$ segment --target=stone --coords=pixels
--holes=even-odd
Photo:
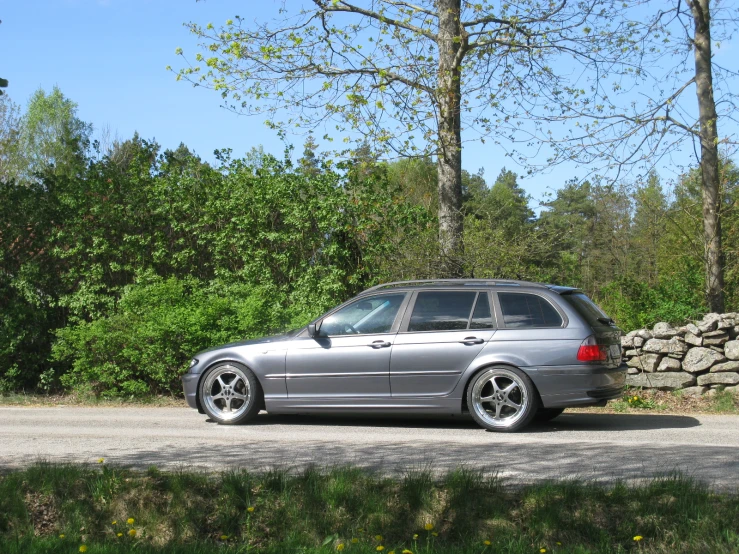
[[[643,373],[636,375],[627,375],[626,380],[626,384],[630,386],[650,388],[656,388],[662,390],[672,390],[681,389],[690,386],[695,385],[696,379],[693,375],[683,372],[664,372],[662,373]]]
[[[728,335],[725,331],[721,330],[715,330],[717,331],[712,331],[704,333],[702,335],[704,338],[709,337],[720,337]]]
[[[735,326],[731,331],[730,329],[730,335],[734,337],[735,337],[739,336],[739,326]]]
[[[721,336],[716,336],[708,337],[704,335],[703,340],[703,345],[722,345],[729,340],[729,335],[725,334]]]
[[[735,323],[734,319],[727,318],[725,317],[729,314],[725,314],[723,318],[718,321],[717,328],[719,330],[725,330],[730,329],[734,327]]]
[[[628,367],[627,372],[629,375],[637,374],[641,373],[640,369],[635,367]]]
[[[650,353],[635,357],[631,359],[627,362],[627,366],[636,368],[646,372],[654,372],[664,356],[654,353]]]
[[[636,336],[646,340],[653,338],[653,336],[651,332],[645,329],[640,329],[642,330],[638,330]]]
[[[724,388],[724,392],[729,392],[735,395],[739,395],[739,385],[736,385],[732,386],[728,386]]]
[[[633,331],[621,337],[621,344],[622,348],[634,348],[634,338],[637,332]]]
[[[719,384],[732,385],[739,384],[739,373],[720,372],[722,373],[710,373],[698,376],[697,383],[699,385]],[[628,375],[627,377],[627,384],[628,382]]]
[[[693,387],[688,387],[681,390],[682,395],[687,396],[701,396],[709,390],[709,387],[705,386],[691,386]]]
[[[684,342],[676,337],[674,337],[669,340],[659,339],[649,339],[643,347],[643,351],[655,353],[676,354],[681,356],[686,353],[688,349]]]
[[[709,332],[715,330],[721,317],[718,313],[708,313],[698,325],[699,330],[703,333]]]
[[[695,346],[702,346],[703,341],[702,337],[699,336],[689,331],[685,335],[684,339],[686,343]]]
[[[641,337],[635,336],[633,340],[633,343],[636,348],[638,348],[642,347],[646,340]]]
[[[641,353],[639,349],[632,349],[630,350],[626,350],[623,354],[624,356],[628,358],[636,356],[640,354]]]
[[[721,363],[715,365],[710,368],[710,372],[714,373],[723,372],[734,372],[739,371],[739,360],[731,360],[727,362]]]
[[[723,347],[714,345],[710,345],[707,347],[711,349],[714,351],[719,353],[723,355],[724,354],[724,350]]]
[[[695,373],[703,371],[710,368],[714,364],[726,361],[726,358],[720,353],[708,348],[700,347],[694,347],[689,350],[683,361],[683,370],[691,373]]]
[[[672,327],[669,323],[663,322],[658,322],[653,328],[653,334],[655,338],[660,339],[669,339],[677,335],[677,330]]]
[[[724,344],[724,351],[725,355],[728,359],[735,360],[739,360],[739,341],[735,340],[733,341],[729,341]]]
[[[659,372],[673,372],[681,370],[681,363],[679,360],[669,357],[665,357],[659,364],[656,371]]]
[[[691,333],[694,335],[700,335],[701,331],[699,329],[696,325],[692,323],[688,323],[685,327],[687,332]]]

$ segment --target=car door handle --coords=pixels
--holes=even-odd
[[[386,341],[380,340],[376,340],[378,341],[372,341],[374,342],[369,345],[373,348],[391,347],[391,343]]]
[[[459,343],[471,345],[472,344],[481,344],[485,341],[483,339],[472,336],[473,337],[467,337],[461,341]]]

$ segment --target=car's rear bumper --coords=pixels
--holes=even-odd
[[[527,372],[537,386],[544,408],[557,408],[596,405],[603,405],[606,401],[622,397],[625,384],[627,369],[625,363],[617,367],[591,366],[584,365],[559,367],[531,368]]]
[[[197,389],[199,378],[201,374],[186,373],[181,377],[185,398],[188,404],[191,408],[198,409],[197,400]]]

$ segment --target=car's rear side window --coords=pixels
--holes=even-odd
[[[588,324],[595,325],[607,323],[610,319],[592,300],[582,293],[574,293],[570,294],[564,294],[560,297],[577,311],[579,315],[583,317]]]
[[[499,293],[498,296],[501,306],[504,323],[507,328],[546,327],[560,327],[563,322],[562,318],[554,307],[545,299],[538,295],[522,293]]]
[[[474,291],[431,291],[418,293],[408,327],[408,332],[459,330],[467,329],[473,305],[476,295]]]

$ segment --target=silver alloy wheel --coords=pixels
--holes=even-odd
[[[207,375],[203,388],[203,401],[212,413],[222,420],[227,421],[235,419],[242,415],[249,407],[251,399],[251,392],[249,382],[243,370],[231,365],[224,365],[217,368]]]
[[[514,425],[525,415],[529,402],[529,394],[526,385],[517,374],[504,368],[495,368],[486,371],[477,378],[473,386],[472,397],[472,408],[479,417],[493,427],[506,428]]]

